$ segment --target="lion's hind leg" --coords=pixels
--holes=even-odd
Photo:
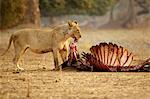
[[[19,70],[24,71],[24,69],[20,67],[18,63],[19,59],[25,52],[28,48],[29,47],[25,47],[23,48],[19,46],[15,47],[15,56],[13,60],[13,63],[16,65],[17,69],[15,70]]]

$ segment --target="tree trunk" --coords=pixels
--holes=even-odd
[[[33,27],[39,27],[40,25],[40,15],[39,4],[39,0],[4,0],[0,0],[0,29],[4,29],[11,28],[17,26],[30,27],[28,26]]]
[[[41,26],[40,25],[40,15],[39,4],[39,0],[27,0],[27,4],[26,8],[27,6],[26,12],[26,16],[24,16],[24,23],[27,24],[32,24],[37,27]]]
[[[129,5],[128,12],[129,16],[128,14],[128,19],[127,20],[124,24],[125,27],[131,27],[132,28],[133,26],[134,28],[137,23],[137,17],[135,7],[135,1],[133,0],[129,0]]]
[[[115,5],[114,4],[111,8],[110,13],[110,17],[109,22],[113,22],[114,20],[113,13]]]

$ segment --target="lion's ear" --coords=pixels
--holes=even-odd
[[[69,20],[68,23],[69,27],[72,27],[78,25],[78,23],[75,19],[74,21]]]
[[[68,23],[69,27],[72,27],[73,26],[72,21],[69,20]]]
[[[73,22],[77,25],[78,25],[78,23],[75,19]]]

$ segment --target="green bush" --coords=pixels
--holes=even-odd
[[[105,14],[112,5],[114,0],[40,0],[40,6],[41,12],[43,16],[53,16],[64,15],[75,14],[79,14],[86,15],[84,14],[91,15],[101,15]]]

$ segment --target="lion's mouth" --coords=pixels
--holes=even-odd
[[[76,37],[72,37],[75,39],[73,40],[77,42],[78,40]]]

